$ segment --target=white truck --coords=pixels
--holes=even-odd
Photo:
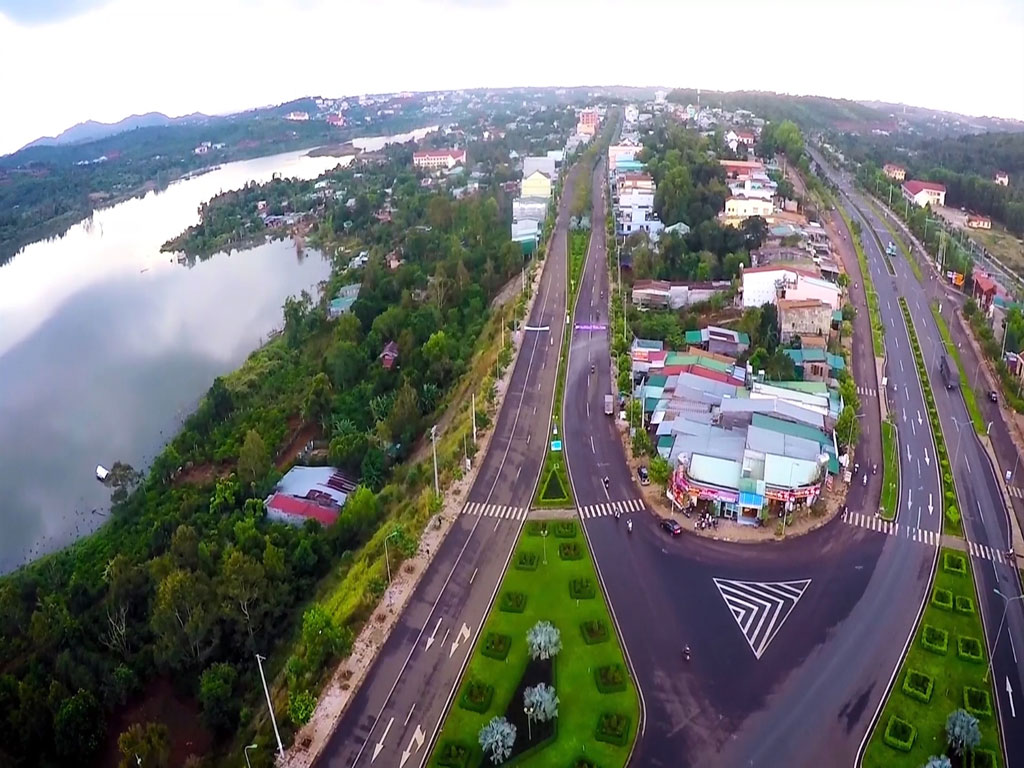
[[[604,409],[605,415],[612,415],[614,412],[614,395],[610,394],[606,394],[604,402]]]

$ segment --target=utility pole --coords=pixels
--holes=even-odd
[[[284,757],[284,751],[275,717],[273,706],[262,665],[265,658],[257,653],[256,658],[260,673],[265,693],[269,711],[278,747],[280,757]]]
[[[472,429],[473,439],[474,444],[476,447],[477,439],[477,434],[475,414],[475,391],[472,395],[471,404]]]
[[[439,487],[436,450],[436,425],[431,427],[430,436],[432,444],[433,463],[434,485],[436,495],[440,495]]]

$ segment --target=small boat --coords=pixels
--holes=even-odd
[[[106,481],[110,474],[109,470],[108,470],[101,465],[97,465],[95,472],[96,472],[96,478],[101,482],[106,482]]]

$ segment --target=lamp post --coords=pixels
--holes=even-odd
[[[1008,608],[1010,602],[1024,598],[1024,594],[1018,595],[1014,597],[1006,597],[997,587],[992,590],[1004,601],[1004,608],[998,628],[993,640],[993,645],[992,647],[993,653],[998,642],[1002,627],[1005,620]],[[993,654],[990,653],[989,664],[984,680],[987,683],[990,674],[994,674],[994,668]]]
[[[389,554],[387,544],[387,540],[402,533],[400,529],[395,529],[392,533],[385,537],[384,541],[385,555],[389,585],[391,584],[392,578],[390,569]]]
[[[432,445],[433,463],[434,486],[435,490],[435,495],[440,495],[439,489],[438,473],[436,451],[436,425],[431,427],[430,436]]]
[[[528,722],[528,741],[532,741],[532,716],[534,713],[534,708],[529,706],[524,706],[524,714],[526,714]]]
[[[548,535],[548,531],[546,527],[541,530],[543,554],[543,563],[546,567],[547,564],[546,555],[546,539]]]
[[[251,764],[248,756],[248,752],[250,749],[254,749],[258,748],[258,745],[254,743],[244,747],[244,754],[246,762],[248,768],[251,768]]]
[[[267,702],[269,712],[278,746],[279,756],[284,757],[284,751],[275,717],[273,706],[262,665],[262,661],[267,660],[263,657],[259,653],[255,654]]]

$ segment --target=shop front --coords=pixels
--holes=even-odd
[[[687,477],[684,471],[676,470],[667,490],[667,495],[679,509],[691,508],[700,513],[708,513],[715,517],[736,520],[740,512],[740,494],[736,491],[709,486],[698,483]]]

